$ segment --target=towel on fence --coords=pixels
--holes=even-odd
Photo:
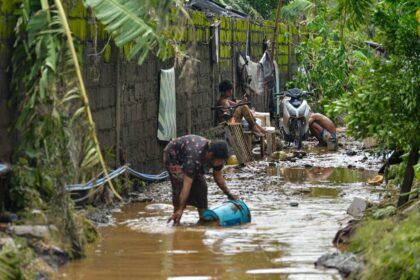
[[[252,62],[249,56],[247,56],[248,63],[246,65],[247,74],[251,76],[250,89],[252,90],[257,94],[263,94],[264,92],[264,75],[261,63]]]
[[[220,21],[215,21],[212,26],[214,26],[214,33],[215,47],[216,63],[219,63],[220,59],[220,39],[219,35],[220,25]]]
[[[275,77],[276,89],[276,93],[280,93],[280,76],[279,69],[278,65],[276,61],[274,61],[275,73]]]
[[[174,138],[176,138],[176,103],[175,80],[175,70],[176,69],[172,68],[167,70],[161,70],[160,81],[160,94],[159,101],[158,124],[158,139],[164,141],[169,141]]]

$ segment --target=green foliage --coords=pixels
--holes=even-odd
[[[420,60],[420,41],[418,29],[419,24],[416,19],[416,12],[419,8],[419,2],[416,0],[408,0],[398,1],[388,0],[386,1],[381,1],[374,15],[374,20],[375,24],[378,28],[378,38],[384,45],[387,50],[387,52],[395,55],[405,57],[417,63],[417,68]]]
[[[17,280],[33,279],[34,275],[30,272],[24,269],[24,268],[28,266],[34,256],[31,250],[25,246],[11,246],[5,245],[0,250],[0,279],[9,280]]]
[[[86,241],[84,237],[84,227],[83,220],[75,213],[73,202],[65,189],[59,189],[51,199],[49,208],[48,209],[48,215],[49,219],[59,230],[61,239],[62,247],[65,251],[69,252],[70,257],[77,258],[84,256],[84,250]]]
[[[69,183],[85,181],[97,173],[98,153],[91,135],[96,132],[86,119],[85,111],[78,87],[74,65],[63,26],[55,8],[49,4],[50,1],[20,1],[20,8],[16,11],[19,16],[15,29],[15,48],[12,58],[12,86],[15,101],[19,108],[16,126],[19,134],[11,183],[11,194],[16,208],[47,208],[50,214],[49,218],[61,231],[67,241],[69,253],[74,257],[83,256],[83,225],[77,222],[74,214],[73,203],[64,187]]]
[[[254,9],[265,19],[269,19],[274,20],[276,14],[277,6],[279,1],[277,0],[267,0],[263,1],[247,0],[242,0],[243,2],[247,2]],[[289,1],[283,1],[283,4],[287,3]]]
[[[347,121],[350,133],[359,139],[370,136],[376,137],[383,147],[391,148],[398,147],[409,147],[420,142],[419,126],[420,122],[420,78],[418,74],[420,64],[419,53],[420,49],[419,40],[416,28],[417,24],[415,16],[415,3],[411,0],[403,1],[383,1],[377,7],[374,23],[379,31],[379,38],[383,41],[390,56],[390,60],[376,57],[369,60],[355,73],[354,78],[357,84],[354,90],[343,96],[342,100],[338,101],[334,111],[348,114]]]
[[[390,218],[382,220],[370,220],[364,223],[358,230],[352,239],[351,250],[362,253],[362,257],[367,265],[362,275],[362,279],[420,279],[420,244],[420,229],[418,225],[420,218],[420,213],[413,211],[405,220],[399,221],[394,218]]]
[[[251,18],[256,19],[264,19],[263,15],[256,9],[254,7],[255,1],[252,3],[246,0],[220,0],[219,2],[224,5],[229,6],[236,10],[244,13],[250,16]]]
[[[97,239],[99,235],[99,234],[96,229],[96,228],[87,218],[83,217],[81,217],[83,225],[84,239],[85,237],[86,242],[91,243],[95,242]]]
[[[307,14],[309,12],[315,8],[315,4],[307,0],[293,0],[287,5],[282,8],[280,18],[283,20],[292,21]]]
[[[415,175],[416,178],[419,182],[420,180],[420,163],[418,163],[415,167],[414,165]]]
[[[346,42],[342,40],[337,30],[330,31],[330,27],[323,16],[319,15],[312,19],[308,24],[306,28],[309,33],[311,33],[310,37],[301,44],[296,50],[297,60],[300,66],[294,80],[287,86],[292,87],[298,87],[313,92],[317,101],[314,110],[322,112],[332,101],[337,99],[342,96],[344,92],[352,90],[354,86],[354,80],[350,73],[367,59],[368,53],[362,49],[363,45],[363,37],[354,36],[350,33],[351,38]]]
[[[19,140],[15,157],[18,163],[14,171],[18,176],[14,176],[12,191],[18,194],[20,201],[16,201],[17,207],[32,206],[33,190],[37,191],[43,200],[48,201],[52,196],[57,188],[62,188],[65,184],[76,181],[82,181],[91,174],[98,162],[93,144],[88,135],[89,128],[84,118],[84,111],[77,86],[73,63],[67,45],[63,27],[55,11],[50,9],[47,1],[23,1],[18,11],[21,15],[17,22],[15,48],[12,59],[13,68],[12,87],[19,110],[16,127],[19,132]]]
[[[361,24],[365,24],[369,22],[370,17],[373,11],[374,5],[376,1],[372,0],[356,0],[358,1],[350,0],[336,0],[336,5],[334,8],[333,12],[338,19],[342,29],[346,27],[352,30],[356,30]]]
[[[105,28],[113,37],[116,45],[122,47],[127,44],[131,45],[127,58],[131,59],[138,56],[138,63],[142,64],[147,57],[150,51],[157,50],[156,55],[165,60],[168,56],[169,45],[177,48],[176,38],[182,34],[183,29],[178,27],[184,26],[176,22],[181,17],[181,13],[187,17],[187,13],[183,10],[181,0],[151,1],[144,1],[140,6],[138,1],[134,0],[122,1],[124,0],[85,0],[86,5],[92,7],[95,12],[95,16],[104,24]],[[169,29],[170,18],[169,17],[172,4],[177,5],[174,16],[175,20],[171,23],[177,26],[175,28]]]
[[[420,119],[420,94],[418,94],[418,87],[420,80],[415,65],[413,61],[395,58],[390,61],[385,61],[382,59],[375,59],[359,70],[358,76],[361,80],[359,87],[353,92],[349,93],[336,103],[336,109],[340,112],[348,114],[346,118],[349,130],[352,135],[360,139],[371,136],[379,140],[382,146],[390,148],[397,147],[406,147],[412,143],[420,143],[419,129]]]

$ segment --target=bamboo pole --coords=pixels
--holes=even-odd
[[[54,0],[65,31],[74,63],[81,93],[83,100],[83,102],[90,127],[90,133],[95,145],[101,166],[103,171],[111,190],[118,199],[122,200],[121,196],[116,192],[110,179],[108,173],[104,160],[101,153],[98,140],[96,134],[95,126],[90,109],[88,97],[85,88],[81,72],[74,45],[71,33],[61,0]]]
[[[272,58],[275,60],[277,60],[275,56],[274,50],[275,52],[275,47],[277,40],[276,41],[278,27],[278,23],[281,10],[283,1],[281,0],[279,0],[277,10],[275,22],[273,37],[272,44],[272,52],[271,50]]]

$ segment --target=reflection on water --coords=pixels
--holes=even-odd
[[[372,171],[352,169],[343,168],[321,167],[299,168],[284,168],[277,166],[268,166],[266,169],[267,175],[272,176],[278,176],[283,177],[285,181],[294,183],[298,183],[307,181],[314,182],[320,182],[324,181],[332,183],[347,183],[364,182],[374,174]]]
[[[270,175],[279,176],[280,185],[257,185],[248,179],[243,181],[239,175],[230,179],[229,184],[232,190],[242,194],[252,213],[252,222],[246,225],[222,228],[215,226],[196,226],[197,212],[192,208],[188,208],[183,217],[183,225],[175,228],[165,222],[172,212],[172,207],[167,200],[158,204],[146,203],[131,204],[124,208],[122,212],[114,214],[118,225],[101,228],[102,240],[87,251],[87,258],[72,262],[60,270],[61,279],[267,279],[342,279],[335,270],[315,268],[313,264],[320,255],[337,250],[332,245],[332,240],[339,226],[339,221],[346,217],[345,211],[355,195],[375,200],[375,195],[362,182],[373,173],[354,170],[325,168],[291,169],[272,168],[267,170]],[[303,185],[309,185],[310,192],[303,195],[291,197],[299,202],[299,207],[289,207],[290,198],[285,195],[284,188],[299,188]],[[209,193],[209,205],[221,204],[223,198],[212,184]],[[346,191],[346,195],[337,195],[342,190]]]

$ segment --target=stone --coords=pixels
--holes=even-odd
[[[3,237],[5,238],[0,238],[0,248],[5,247],[3,246],[15,247],[16,244],[15,243],[13,239],[14,238],[8,237]]]
[[[347,225],[343,228],[337,231],[337,232],[333,240],[333,244],[337,245],[342,244],[349,244],[351,238],[354,234],[359,225],[360,225],[359,220],[352,219],[348,221]]]
[[[349,151],[348,151],[345,153],[349,156],[353,156],[357,155],[357,151],[351,150]]]
[[[292,201],[288,204],[293,207],[298,207],[299,203],[295,201]]]
[[[130,199],[130,202],[137,202],[141,203],[154,201],[153,200],[153,198],[142,196],[137,196],[139,197],[134,197]]]
[[[341,254],[335,252],[333,253],[327,253],[323,255],[315,262],[315,266],[321,266],[327,268],[334,268],[338,270],[343,277],[347,277],[352,273],[358,273],[363,269],[363,265],[359,262],[354,254],[349,253]]]
[[[32,246],[39,257],[42,259],[56,271],[57,271],[59,266],[60,267],[68,262],[70,258],[69,254],[60,248],[56,246],[46,244],[42,242],[37,242],[33,244],[32,245]]]
[[[51,235],[51,231],[55,231],[57,230],[55,226],[41,225],[13,225],[15,226],[10,226],[8,229],[9,232],[15,234],[19,236],[26,236],[38,238],[46,240],[50,239]]]
[[[112,216],[108,214],[103,211],[99,211],[95,212],[91,212],[87,214],[86,213],[86,218],[87,218],[96,224],[112,224],[113,222]]]
[[[353,201],[347,210],[347,214],[348,214],[356,218],[360,218],[364,215],[364,211],[365,211],[368,205],[368,201],[362,198],[355,197],[353,200]]]

